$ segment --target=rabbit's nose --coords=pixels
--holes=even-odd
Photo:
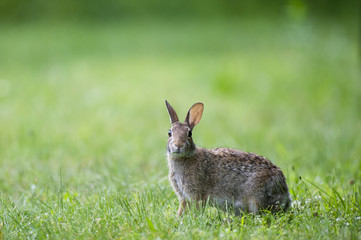
[[[179,149],[181,149],[184,145],[184,143],[178,142],[180,143],[176,142],[175,141],[174,146],[177,147]]]

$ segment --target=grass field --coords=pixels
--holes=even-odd
[[[144,21],[101,24],[63,23],[37,23],[0,26],[0,239],[146,239],[208,239],[212,238],[233,239],[361,239],[361,88],[358,37],[356,27],[342,22],[305,21],[300,22],[273,20],[245,19],[241,20],[197,21]],[[293,208],[286,213],[278,215],[264,214],[260,216],[246,215],[241,217],[209,207],[201,212],[195,209],[180,220],[176,215],[178,203],[167,178],[166,145],[169,121],[164,102],[166,98],[182,117],[195,101],[204,101],[205,112],[193,135],[196,145],[209,148],[223,146],[261,154],[269,158],[284,171],[293,200]]]

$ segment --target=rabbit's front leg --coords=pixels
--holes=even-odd
[[[177,214],[178,212],[178,216],[182,216],[185,212],[188,204],[193,204],[191,205],[195,204],[195,206],[198,210],[203,209],[206,205],[206,201],[202,200],[198,200],[198,201],[196,200],[193,202],[188,203],[188,201],[183,199],[183,200],[180,201],[180,205]]]
[[[187,201],[184,199],[180,201],[180,205],[177,214],[178,212],[178,216],[182,216],[185,210],[187,205]]]

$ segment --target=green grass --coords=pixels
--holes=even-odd
[[[244,19],[213,21],[178,21],[170,22],[152,21],[126,22],[106,24],[36,23],[20,25],[1,25],[0,31],[0,239],[117,239],[122,238],[207,239],[211,238],[238,239],[298,239],[361,239],[361,109],[361,87],[356,26],[339,22],[306,21],[302,22]],[[199,146],[211,148],[221,146],[231,147],[264,155],[280,167],[285,174],[294,203],[293,208],[285,214],[237,217],[210,207],[201,212],[195,209],[180,220],[176,215],[178,202],[167,179],[167,164],[165,156],[167,133],[170,125],[163,99],[168,100],[182,116],[196,100],[205,102],[205,111],[201,122],[194,130],[194,140]]]

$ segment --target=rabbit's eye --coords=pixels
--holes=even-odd
[[[170,138],[172,136],[172,132],[173,131],[169,130],[168,135]]]
[[[188,137],[192,137],[192,131],[188,131]]]

